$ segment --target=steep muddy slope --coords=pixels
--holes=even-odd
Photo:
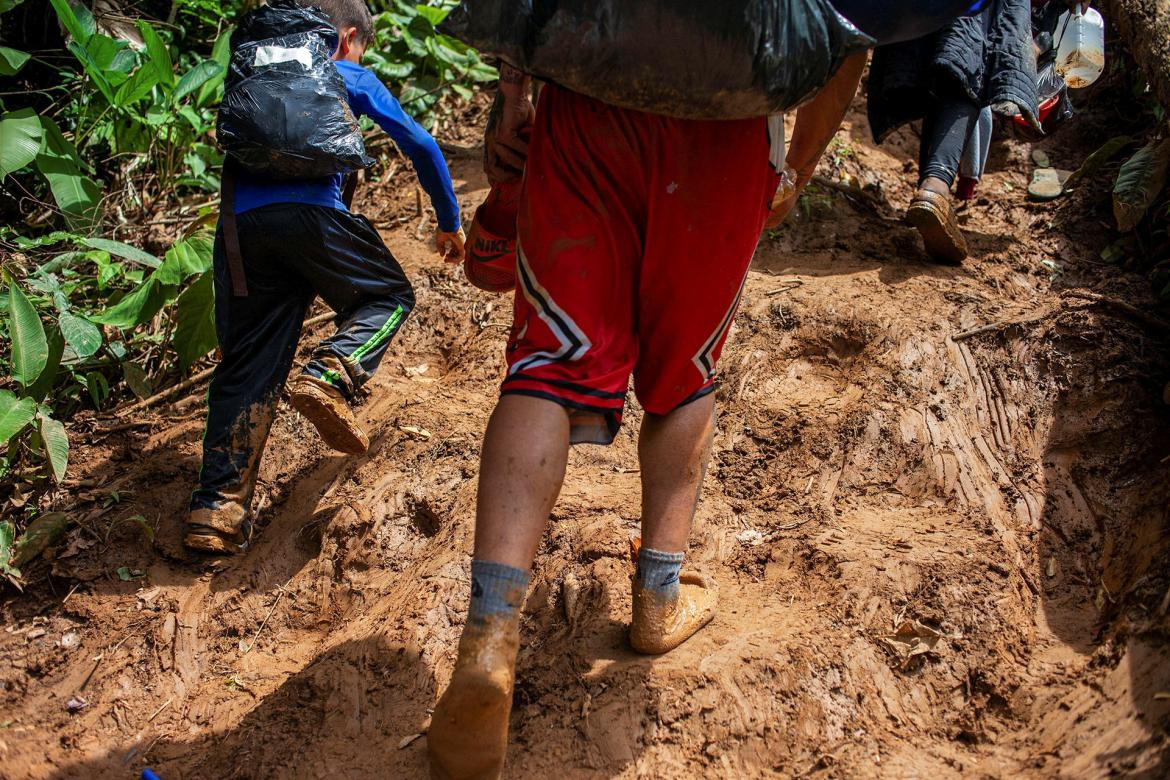
[[[1166,642],[1170,414],[1160,395],[1170,373],[1165,330],[1108,302],[1119,296],[1141,304],[1143,284],[1093,266],[1102,239],[1086,193],[1057,207],[1024,204],[1028,149],[1009,143],[964,219],[976,258],[961,270],[928,265],[898,214],[909,196],[910,133],[890,147],[874,148],[857,112],[820,170],[827,182],[796,221],[762,242],[723,364],[718,431],[690,558],[720,582],[723,608],[710,627],[664,658],[638,657],[626,647],[631,538],[638,534],[637,409],[612,448],[576,448],[528,598],[513,720],[510,777],[996,776],[1163,776],[1169,771],[1170,655]],[[325,453],[306,423],[284,407],[262,470],[265,526],[252,552],[210,569],[180,551],[178,526],[198,458],[200,410],[162,414],[147,428],[95,436],[81,457],[82,482],[59,500],[86,521],[45,564],[57,576],[3,607],[8,632],[0,635],[0,766],[5,777],[127,777],[149,764],[164,778],[424,776],[427,715],[450,671],[466,600],[479,441],[497,389],[510,302],[475,291],[416,240],[410,189],[374,203],[418,287],[418,312],[393,347],[361,413],[373,434],[369,455],[348,460]],[[485,187],[471,156],[454,161],[462,201],[473,207]],[[1075,134],[1048,149],[1065,166],[1085,155]],[[125,518],[139,512],[158,527],[150,542]],[[113,572],[122,565],[145,576],[125,583]],[[87,705],[71,715],[65,704],[75,696]]]

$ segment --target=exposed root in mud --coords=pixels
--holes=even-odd
[[[910,192],[902,170],[909,144],[875,150],[859,118],[842,132],[857,151],[849,164],[867,186],[861,206],[841,193],[762,243],[722,365],[716,443],[688,563],[717,579],[722,606],[713,623],[675,651],[654,659],[629,650],[631,544],[638,522],[637,408],[612,448],[576,448],[525,606],[508,767],[514,777],[993,776],[1165,776],[1170,770],[1170,685],[1168,537],[1170,414],[1160,395],[1170,373],[1166,332],[1097,300],[1063,305],[1059,289],[1088,290],[1139,305],[1141,285],[1121,277],[1104,286],[1083,260],[1099,250],[1080,204],[1038,207],[1021,202],[1027,149],[1012,144],[964,223],[975,259],[962,269],[931,267],[898,215]],[[52,571],[39,592],[3,605],[8,632],[0,636],[0,764],[6,777],[124,777],[149,764],[165,778],[424,776],[428,714],[450,674],[466,602],[479,442],[499,381],[510,302],[479,293],[427,251],[408,224],[387,235],[417,284],[418,305],[358,413],[371,438],[369,453],[346,460],[323,449],[312,427],[282,404],[260,475],[260,535],[247,556],[210,567],[181,550],[181,519],[199,460],[200,412],[97,439],[78,456],[82,485],[64,508],[85,519],[43,566]],[[466,207],[481,199],[485,184],[469,158],[454,170]],[[139,512],[158,528],[153,541],[122,519]],[[1043,261],[1055,257],[1066,271],[1054,280]]]

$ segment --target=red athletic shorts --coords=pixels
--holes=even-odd
[[[550,84],[542,90],[530,143],[518,223],[518,273],[513,326],[507,348],[508,373],[501,392],[549,399],[571,410],[573,442],[611,443],[618,429],[631,373],[637,398],[648,413],[665,414],[711,391],[715,367],[734,315],[748,267],[779,180],[766,117],[737,121],[680,120],[616,107]]]

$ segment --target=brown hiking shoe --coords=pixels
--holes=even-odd
[[[359,424],[342,393],[327,382],[307,374],[299,374],[291,384],[291,405],[315,426],[324,442],[334,449],[347,454],[361,454],[367,451],[369,443],[367,435]]]
[[[714,582],[703,575],[692,573],[682,573],[679,578],[677,598],[668,600],[656,593],[642,588],[635,579],[633,589],[633,617],[630,629],[630,642],[635,651],[646,654],[661,654],[670,651],[691,637],[712,620],[715,614],[718,600]]]
[[[466,625],[460,640],[456,665],[450,682],[435,708],[427,737],[431,776],[435,780],[494,780],[501,776],[507,749],[509,716],[511,711],[516,661],[519,643],[519,614],[512,617],[500,617]]]
[[[925,250],[932,260],[938,263],[950,265],[959,265],[967,257],[968,251],[966,242],[959,228],[954,210],[949,196],[924,189],[918,189],[907,211],[906,218],[918,231],[923,239]]]
[[[201,508],[192,510],[187,521],[187,531],[184,541],[185,546],[196,551],[215,554],[238,554],[244,552],[250,543],[252,532],[252,524],[248,512],[239,504],[233,501],[225,501],[215,508]]]

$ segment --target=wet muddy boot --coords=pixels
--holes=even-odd
[[[308,374],[300,374],[291,383],[291,405],[315,426],[324,442],[334,449],[347,454],[361,454],[367,451],[369,444],[368,437],[354,415],[344,395],[335,387],[326,381]]]
[[[450,683],[435,708],[427,737],[431,776],[435,780],[493,780],[501,776],[507,750],[508,722],[511,709],[519,640],[520,609],[528,583],[527,572],[499,563],[472,561],[472,595],[468,619],[459,643],[457,659]]]
[[[428,734],[428,752],[430,757],[431,777],[435,780],[493,780],[501,775],[505,758],[519,638],[519,623],[518,619],[493,619],[481,625],[467,625],[461,637],[455,671],[445,692],[436,706]]]
[[[630,644],[636,652],[647,654],[663,654],[677,647],[709,623],[715,615],[718,601],[716,587],[711,579],[696,573],[680,574],[676,595],[672,599],[640,586],[635,581],[633,597],[633,618],[630,629]]]
[[[248,511],[240,504],[231,500],[222,502],[215,508],[198,508],[191,510],[187,522],[187,529],[184,541],[185,547],[199,552],[223,555],[239,554],[246,550],[251,540],[252,532],[252,523]]]
[[[967,244],[960,230],[949,194],[944,194],[921,188],[916,193],[907,212],[907,221],[918,230],[923,239],[925,250],[932,260],[940,264],[960,265],[967,256],[968,252]]]
[[[631,646],[638,652],[648,654],[662,654],[680,645],[713,619],[717,605],[717,592],[714,582],[708,578],[694,573],[680,573],[684,553],[668,553],[643,547],[638,551],[637,568],[633,583],[633,617],[629,633]]]

